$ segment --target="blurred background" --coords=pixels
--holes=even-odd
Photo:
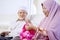
[[[11,22],[16,20],[18,18],[17,13],[17,12],[21,6],[24,6],[28,8],[28,16],[31,16],[32,18],[32,22],[36,27],[44,17],[44,15],[42,11],[41,4],[42,3],[46,0],[0,0],[0,32],[2,30],[3,32],[4,29],[8,29],[7,28],[10,24]],[[60,0],[54,0],[59,4],[60,4]],[[37,17],[37,21],[36,19]],[[35,21],[35,22],[34,23],[34,21]]]

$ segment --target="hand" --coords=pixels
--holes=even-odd
[[[39,39],[40,40],[42,37],[44,40],[48,40],[49,39],[47,33],[46,29],[40,28],[41,27],[37,28],[37,31],[33,37],[32,40],[38,40]]]
[[[47,32],[46,28],[38,28],[39,31],[41,31],[39,32],[45,36],[47,36]]]
[[[25,26],[26,30],[31,30],[32,28],[33,27],[27,25]]]

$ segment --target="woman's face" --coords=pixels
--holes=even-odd
[[[20,10],[18,14],[19,18],[23,18],[24,19],[27,15],[26,11],[22,10]]]
[[[48,10],[44,7],[44,6],[43,4],[42,8],[44,13],[47,18],[49,14]]]

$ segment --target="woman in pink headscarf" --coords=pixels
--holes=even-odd
[[[42,32],[45,30],[46,33],[45,33],[48,37],[47,38],[49,38],[48,40],[60,40],[60,5],[55,2],[54,0],[46,0],[44,3],[41,4],[42,6],[43,11],[46,17],[44,18],[44,20],[42,21],[39,26],[41,28],[42,27],[43,30],[42,30]],[[41,35],[39,36],[39,33],[37,33],[35,38],[38,38],[36,40],[46,40],[45,37],[42,37],[42,39],[41,39]],[[42,35],[42,36],[44,36],[44,35]],[[40,31],[41,32],[41,30]],[[40,34],[41,34],[41,33]],[[43,33],[42,33],[43,34]],[[38,35],[37,35],[38,34]]]

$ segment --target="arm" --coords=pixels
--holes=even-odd
[[[25,19],[25,20],[27,24],[25,28],[28,30],[32,29],[36,30],[36,27],[34,26],[33,25],[29,19]]]

